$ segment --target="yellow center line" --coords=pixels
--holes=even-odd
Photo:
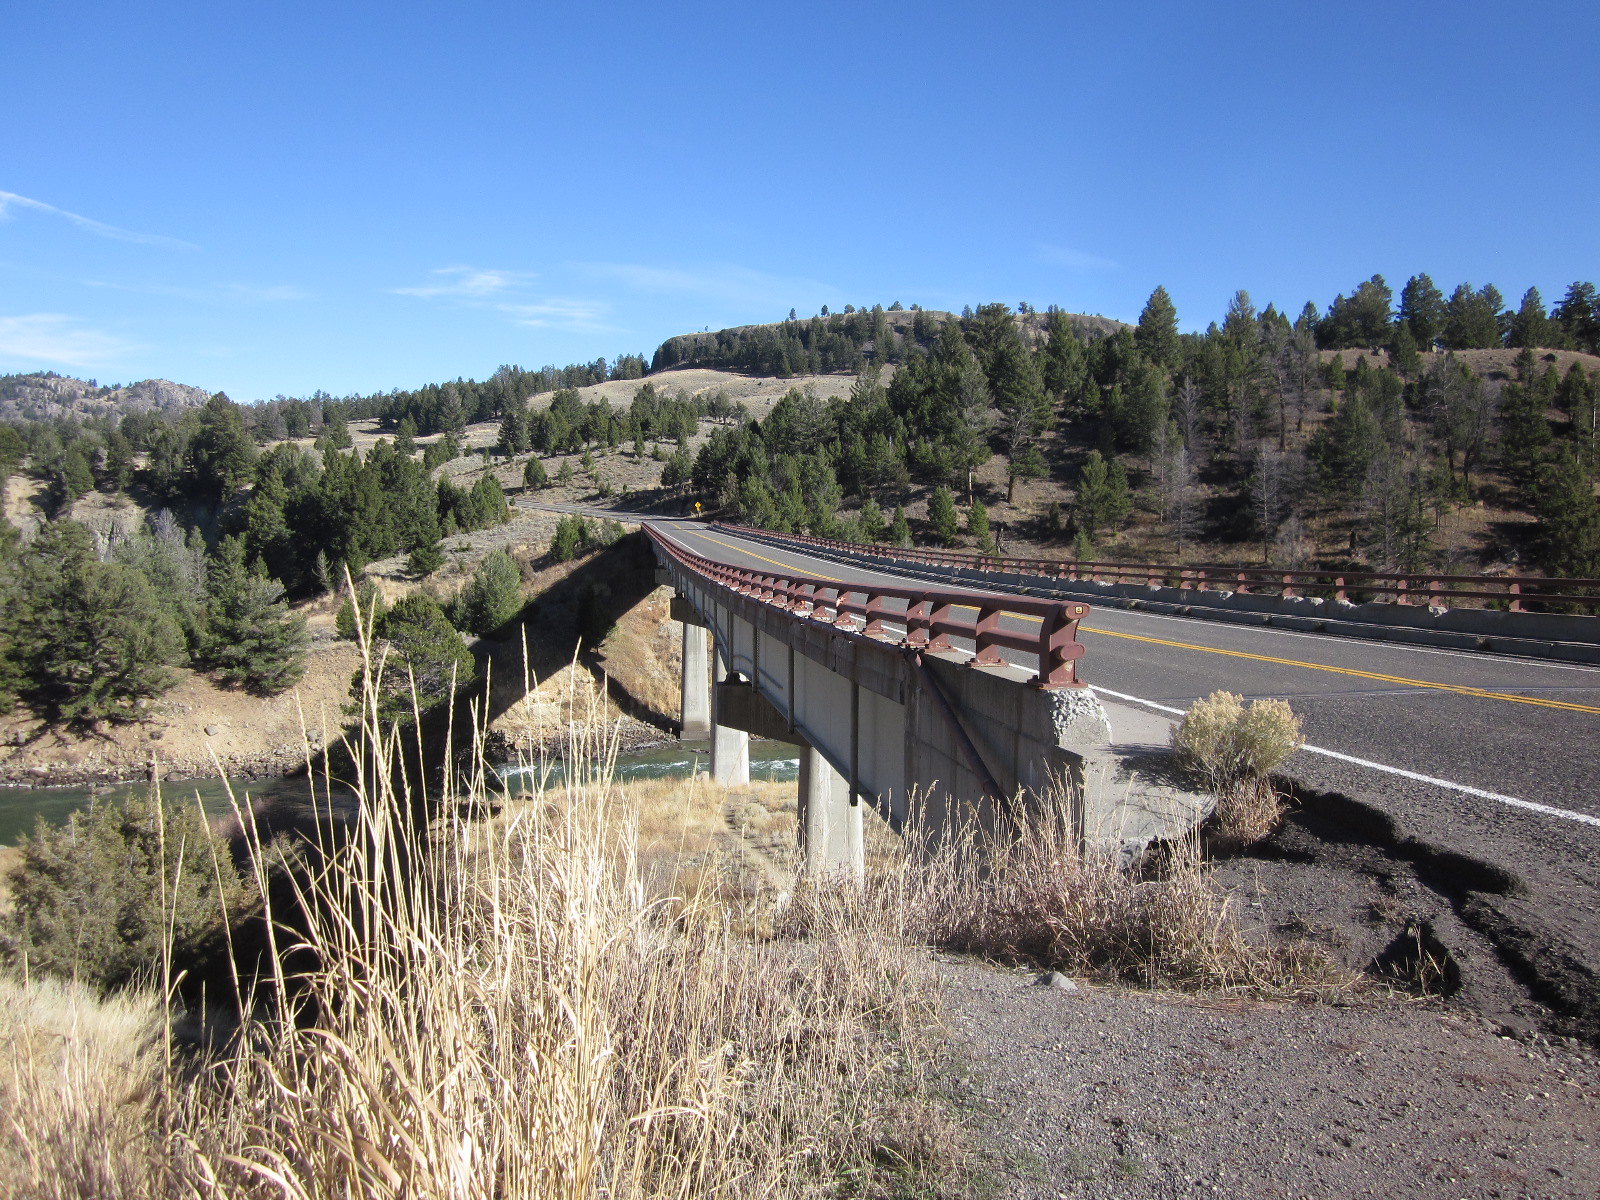
[[[1110,630],[1080,627],[1082,631],[1112,637],[1274,664],[1327,672],[1370,680],[1449,692],[1477,698],[1491,699],[1583,713],[1600,714],[1600,708],[1573,702],[1526,696],[1466,686],[1430,681],[1232,650]]]
[[[1120,638],[1193,651],[1324,672],[1412,687],[1450,692],[1471,697],[1496,700],[1583,713],[1600,714],[1600,707],[1566,701],[1526,696],[1461,685],[1457,685],[1226,649],[1117,631],[1080,626],[1081,631],[1109,637]],[[754,553],[743,547],[708,534],[698,533],[692,536],[699,536],[787,571],[801,573],[799,568]],[[806,573],[838,584],[848,581],[807,569]],[[1041,618],[1026,614],[1010,614],[1019,620],[1040,623]]]

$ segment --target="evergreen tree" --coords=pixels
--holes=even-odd
[[[1014,323],[1008,316],[1004,329],[996,334],[987,369],[989,387],[998,417],[997,432],[1008,459],[1007,502],[1013,502],[1017,478],[1036,478],[1044,473],[1044,464],[1038,440],[1050,423],[1053,413],[1036,360],[1023,343]]]
[[[550,486],[550,478],[542,461],[536,456],[528,459],[523,471],[523,485],[525,490],[539,490]]]
[[[1389,348],[1392,366],[1401,376],[1407,379],[1413,378],[1421,371],[1422,361],[1416,341],[1409,325],[1402,321],[1396,323],[1394,335]]]
[[[912,544],[912,536],[908,520],[903,506],[897,505],[894,511],[894,515],[887,532],[887,539],[890,545],[902,548],[909,548]]]
[[[241,410],[224,393],[217,393],[198,412],[198,427],[188,446],[188,471],[194,487],[200,495],[215,499],[229,495],[250,479],[256,456],[255,442],[246,429]]]
[[[1574,282],[1569,287],[1562,300],[1556,307],[1552,315],[1561,328],[1564,344],[1569,348],[1590,353],[1600,353],[1600,297],[1593,282]]]
[[[1074,510],[1074,520],[1080,535],[1092,542],[1103,528],[1116,529],[1131,511],[1131,498],[1125,468],[1119,459],[1108,462],[1097,449],[1088,453],[1080,474]]]
[[[571,561],[586,549],[589,540],[587,523],[581,516],[572,515],[561,518],[557,523],[550,549],[551,558],[557,562]]]
[[[407,570],[417,577],[422,578],[432,574],[443,566],[445,557],[441,539],[436,537],[431,540],[420,542],[411,551],[407,560]]]
[[[1539,517],[1537,551],[1542,568],[1553,575],[1580,578],[1600,578],[1600,499],[1596,498],[1594,477],[1572,447],[1563,446],[1540,471],[1533,498],[1535,514]]]
[[[1446,306],[1444,329],[1444,343],[1452,349],[1479,349],[1496,347],[1501,344],[1500,317],[1503,300],[1497,289],[1489,284],[1475,291],[1469,283],[1463,283],[1457,287]]]
[[[1169,370],[1175,369],[1179,365],[1181,353],[1176,309],[1169,294],[1163,286],[1158,286],[1151,294],[1141,313],[1135,335],[1136,343],[1145,358]]]
[[[1046,324],[1046,341],[1043,353],[1042,375],[1045,386],[1064,418],[1070,422],[1079,418],[1087,411],[1093,396],[1093,384],[1083,346],[1076,335],[1069,318],[1064,312],[1055,309],[1048,314]]]
[[[974,500],[969,507],[966,525],[968,534],[973,538],[980,552],[991,554],[995,552],[990,520],[987,507],[980,500]]]
[[[517,455],[527,451],[531,443],[529,413],[526,405],[518,403],[508,407],[499,426],[498,443],[506,455]]]
[[[383,663],[381,679],[377,683],[378,716],[381,723],[410,724],[418,708],[423,712],[449,700],[455,691],[468,685],[476,674],[473,657],[437,602],[424,594],[414,593],[401,599],[375,623],[375,633],[388,654],[378,656]],[[361,696],[362,672],[358,670],[352,682],[352,694]]]
[[[1554,340],[1552,326],[1544,307],[1540,293],[1536,287],[1530,287],[1526,292],[1516,313],[1512,317],[1507,344],[1513,347],[1540,348],[1551,345]]]
[[[522,573],[506,550],[495,550],[483,560],[462,595],[459,607],[458,627],[481,636],[490,634],[514,618],[522,606]]]
[[[1503,424],[1502,455],[1507,471],[1519,485],[1526,486],[1534,481],[1540,460],[1552,441],[1550,426],[1546,414],[1546,401],[1540,389],[1517,382],[1510,382],[1504,386],[1501,398],[1501,416]]]
[[[142,704],[164,693],[176,680],[169,667],[182,655],[182,634],[142,573],[121,563],[98,563],[92,535],[76,522],[56,521],[41,529],[21,560],[18,582],[20,602],[13,627],[24,680],[24,698],[46,719],[80,725],[136,718]]]
[[[1443,335],[1446,316],[1446,305],[1444,295],[1427,274],[1420,274],[1411,278],[1401,291],[1398,319],[1408,328],[1420,350],[1430,350],[1435,340]]]
[[[870,495],[863,503],[859,516],[859,524],[863,539],[870,543],[881,542],[884,536],[886,527],[880,506]]]
[[[220,544],[208,570],[206,662],[225,683],[268,695],[279,693],[294,685],[303,676],[306,650],[309,642],[305,618],[290,611],[283,599],[283,586],[246,566],[242,540],[226,537]]]
[[[932,535],[941,544],[947,546],[953,545],[960,529],[956,509],[949,489],[941,485],[935,488],[930,497],[928,504],[928,518]]]

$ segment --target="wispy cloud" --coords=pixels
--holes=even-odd
[[[760,307],[790,307],[815,297],[823,297],[829,302],[840,293],[838,289],[816,280],[798,277],[786,277],[736,265],[718,264],[695,267],[685,267],[630,263],[575,263],[576,269],[593,277],[615,282],[636,291],[692,296]]]
[[[434,270],[430,274],[440,279],[437,283],[391,289],[396,294],[428,298],[445,297],[481,299],[520,289],[538,276],[532,273],[493,269],[483,269],[464,266],[450,266]]]
[[[533,327],[553,327],[585,331],[608,331],[614,328],[603,321],[610,307],[602,303],[580,300],[550,299],[535,303],[500,303],[492,307],[511,316],[517,323]]]
[[[532,295],[531,284],[541,276],[534,272],[452,266],[431,271],[440,282],[417,286],[390,289],[395,294],[445,301],[453,306],[501,313],[517,324],[537,328],[553,328],[579,332],[612,332],[615,328],[603,321],[611,306],[602,301]]]
[[[1098,271],[1119,269],[1120,264],[1108,258],[1073,248],[1054,244],[1041,244],[1038,249],[1038,256],[1043,262],[1077,271]]]
[[[200,249],[195,243],[161,235],[143,233],[122,229],[40,201],[6,191],[0,191],[0,220],[10,219],[13,209],[25,209],[59,217],[86,231],[101,237],[138,244],[188,250]]]
[[[42,362],[77,367],[85,367],[118,362],[142,348],[137,344],[86,325],[78,319],[62,314],[38,313],[0,318],[0,357],[24,366]]]

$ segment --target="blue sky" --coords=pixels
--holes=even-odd
[[[1600,276],[1600,144],[1592,66],[1600,41],[1600,7],[1591,3],[853,4],[294,3],[54,3],[10,6],[0,25],[6,118],[0,122],[0,372],[47,368],[113,382],[161,376],[253,399],[325,388],[340,395],[651,349],[669,334],[897,300],[932,307],[1023,300],[1133,320],[1154,285],[1167,285],[1188,328],[1219,318],[1234,289],[1297,311],[1381,271],[1394,286],[1421,270],[1442,284],[1495,282],[1513,302],[1533,284],[1553,303],[1571,280]]]

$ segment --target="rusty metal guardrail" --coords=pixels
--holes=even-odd
[[[1077,639],[1078,622],[1091,610],[1081,602],[1021,597],[1014,594],[863,583],[858,585],[794,572],[759,570],[717,562],[679,546],[651,525],[645,530],[657,547],[680,565],[729,592],[832,627],[848,635],[889,642],[895,639],[886,626],[891,623],[905,626],[899,644],[912,651],[954,650],[952,637],[968,639],[974,644],[974,667],[998,666],[1006,661],[999,651],[1009,649],[1038,654],[1038,686],[1048,688],[1081,686],[1074,669],[1085,648]],[[1004,627],[1007,616],[1039,624],[1038,633]],[[973,620],[956,614],[975,611]],[[903,602],[903,609],[889,602]]]
[[[1534,576],[1434,575],[1387,572],[1252,569],[1218,565],[1182,567],[1165,564],[1078,561],[990,556],[965,552],[846,542],[803,534],[781,533],[718,521],[714,526],[738,534],[749,534],[878,559],[997,573],[1027,574],[1062,580],[1271,595],[1287,598],[1325,594],[1338,601],[1350,602],[1350,592],[1392,596],[1391,603],[1449,607],[1448,600],[1506,601],[1509,611],[1522,612],[1526,601],[1547,605],[1600,607],[1600,579],[1576,579]]]

